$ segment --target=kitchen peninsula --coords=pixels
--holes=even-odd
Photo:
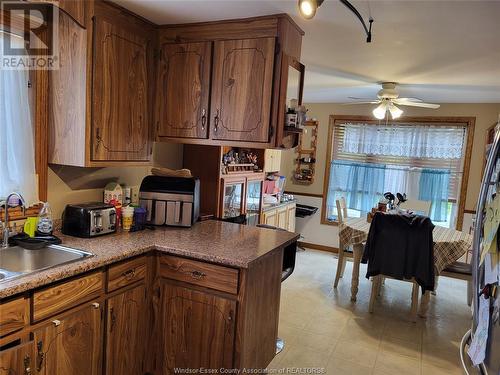
[[[283,250],[297,240],[298,234],[216,221],[205,221],[196,224],[190,229],[166,228],[126,234],[120,233],[90,240],[62,236],[64,245],[94,253],[93,257],[31,274],[2,283],[0,287],[0,348],[0,374],[53,374],[56,365],[60,374],[172,374],[175,368],[265,368],[274,356],[278,324]]]

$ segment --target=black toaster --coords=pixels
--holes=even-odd
[[[62,233],[67,235],[85,238],[93,237],[116,232],[116,210],[114,206],[98,202],[90,202],[92,203],[74,204],[68,204],[65,208],[62,219]]]

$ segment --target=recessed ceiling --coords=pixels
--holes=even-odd
[[[372,99],[380,88],[377,83],[383,81],[394,81],[400,84],[398,88],[401,96],[418,97],[430,102],[445,103],[500,103],[500,1],[442,1],[438,0],[416,1],[409,0],[389,1],[351,1],[367,19],[370,13],[375,21],[373,25],[373,43],[367,44],[362,26],[352,13],[336,0],[325,0],[313,20],[305,21],[298,14],[297,1],[293,0],[203,0],[114,0],[119,4],[158,24],[185,23],[249,17],[277,13],[289,13],[305,32],[301,60],[306,66],[304,102],[346,102],[350,96]]]

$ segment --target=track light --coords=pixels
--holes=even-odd
[[[387,108],[387,103],[384,101],[372,111],[373,115],[378,119],[380,120],[384,119],[386,114]]]
[[[306,19],[311,19],[315,16],[317,8],[322,4],[324,0],[299,0],[298,2],[300,14]]]
[[[298,0],[299,11],[303,18],[308,19],[312,19],[315,15],[317,10],[322,4],[325,0]],[[365,22],[362,16],[356,8],[347,0],[338,0],[346,7],[358,18],[362,25],[365,31],[367,37],[366,42],[369,43],[372,41],[372,24],[374,21],[372,17],[369,17],[369,27]]]

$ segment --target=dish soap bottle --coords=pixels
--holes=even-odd
[[[39,236],[48,236],[52,235],[53,229],[53,225],[52,214],[50,206],[48,202],[45,202],[42,208],[39,213],[38,218],[37,228],[36,235]]]

